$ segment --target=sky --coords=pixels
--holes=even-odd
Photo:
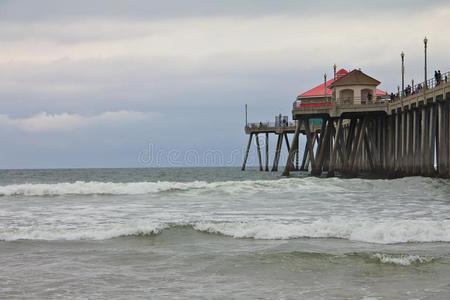
[[[0,168],[156,167],[173,166],[240,165],[247,138],[244,133],[244,105],[248,104],[249,122],[272,121],[276,114],[290,115],[290,109],[297,95],[322,82],[324,72],[332,77],[334,63],[340,68],[353,69],[358,68],[382,82],[380,88],[389,92],[396,91],[401,79],[400,52],[405,51],[406,80],[423,81],[423,37],[428,36],[429,78],[435,69],[449,72],[450,26],[450,1],[375,1],[267,1],[228,0],[122,1],[0,0],[0,140]]]

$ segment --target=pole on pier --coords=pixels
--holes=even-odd
[[[245,106],[245,125],[248,126],[248,107],[246,103]]]
[[[404,74],[405,70],[404,65],[404,59],[405,55],[403,51],[401,53],[401,74],[402,86],[402,90],[401,90],[402,92],[400,96],[402,99],[403,97],[403,96],[405,89],[404,84],[405,86],[404,79]]]
[[[426,36],[423,41],[424,41],[424,75],[425,83],[423,89],[424,87],[424,90],[428,88],[427,77],[427,46],[428,40]],[[425,103],[425,98],[424,101]]]
[[[253,134],[252,132],[249,136],[249,138],[247,146],[245,155],[243,163],[241,170],[243,171],[245,170],[248,157],[250,148],[251,147],[251,143],[253,135]]]

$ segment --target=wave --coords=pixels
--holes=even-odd
[[[127,236],[150,236],[158,234],[169,228],[187,227],[202,233],[215,234],[241,239],[245,238],[261,240],[284,240],[304,238],[334,238],[368,243],[385,244],[428,242],[450,242],[450,221],[427,221],[421,220],[381,221],[377,222],[371,221],[350,221],[338,218],[327,220],[320,220],[310,223],[296,223],[284,224],[272,222],[216,222],[156,223],[149,222],[117,224],[75,228],[69,228],[62,226],[38,226],[15,228],[1,228],[0,233],[0,240],[8,241],[21,240],[101,240]]]
[[[194,229],[205,232],[219,234],[236,238],[242,238],[265,239],[269,240],[278,239],[283,240],[301,238],[330,238],[345,239],[355,241],[380,244],[390,244],[414,242],[450,242],[450,220],[438,221],[414,220],[386,221],[352,221],[342,218],[334,218],[327,220],[322,219],[309,223],[304,223],[284,224],[269,222],[263,222],[215,223],[198,223],[194,225]]]
[[[71,195],[129,195],[150,194],[171,191],[179,191],[202,190],[228,194],[253,193],[267,192],[271,193],[288,192],[317,193],[319,187],[321,192],[330,194],[350,191],[355,192],[362,191],[367,192],[371,191],[388,190],[402,191],[406,185],[410,189],[423,190],[424,187],[428,187],[434,183],[433,179],[425,179],[413,177],[391,180],[379,180],[324,178],[307,177],[303,178],[286,178],[275,180],[261,180],[219,181],[214,182],[198,181],[184,182],[168,181],[146,182],[130,182],[126,183],[116,182],[83,181],[54,183],[31,183],[15,184],[0,186],[0,196],[48,196]],[[440,185],[431,191],[443,189],[447,192],[448,184]]]
[[[49,226],[41,228],[24,228],[9,230],[2,230],[0,234],[0,240],[6,241],[29,240],[38,240],[53,241],[64,240],[68,241],[73,240],[104,240],[121,237],[134,236],[152,236],[160,233],[170,225],[160,224],[162,223],[148,223],[144,224],[132,224],[112,225],[107,227],[89,228],[68,228]]]
[[[102,182],[90,182],[79,181],[70,183],[36,184],[17,184],[2,186],[0,186],[0,196],[47,196],[70,195],[93,195],[97,194],[114,195],[134,195],[156,193],[167,191],[176,190],[183,191],[187,190],[205,188],[208,184],[207,182],[197,181],[185,183],[181,182],[167,182],[163,181],[155,182],[140,182],[124,183]]]
[[[412,265],[429,263],[435,260],[433,257],[427,257],[416,255],[392,255],[380,253],[375,253],[377,254],[372,255],[372,258],[384,264],[391,264],[404,266],[408,266]]]
[[[273,180],[259,180],[227,181],[209,182],[203,181],[181,182],[162,181],[152,182],[133,182],[127,183],[105,182],[92,181],[88,182],[82,181],[58,183],[37,183],[33,184],[29,183],[0,186],[0,196],[48,196],[71,195],[131,195],[148,194],[173,191],[205,190],[226,193],[240,193],[244,192],[248,193],[269,192],[285,191],[303,189],[315,189],[318,185],[314,182],[318,179],[307,180],[296,178]]]

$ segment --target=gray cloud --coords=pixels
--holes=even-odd
[[[100,0],[92,1],[86,0],[70,1],[48,0],[33,1],[19,0],[3,0],[0,7],[0,19],[5,20],[13,20],[30,21],[52,19],[82,19],[88,17],[106,17],[136,19],[155,19],[208,16],[254,16],[283,14],[303,16],[313,14],[319,17],[324,13],[338,15],[352,12],[369,16],[375,13],[404,13],[447,4],[446,0],[402,0],[394,1],[382,0],[366,1],[344,0],[337,1],[323,0],[310,1],[304,0],[286,0],[282,1],[268,0],[230,0],[226,1],[196,0],[145,1],[139,0]]]

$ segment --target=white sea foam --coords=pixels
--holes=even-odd
[[[432,257],[427,257],[415,255],[390,255],[381,253],[377,253],[373,255],[373,258],[384,264],[392,264],[404,266],[408,266],[412,264],[419,264],[428,263],[434,260],[433,259]]]
[[[15,184],[0,186],[0,196],[44,196],[67,195],[87,195],[96,194],[119,195],[131,195],[156,193],[173,190],[187,191],[194,189],[203,189],[232,194],[245,193],[255,193],[268,192],[272,193],[289,192],[295,192],[300,191],[305,194],[312,193],[326,193],[330,194],[349,191],[349,189],[356,192],[361,191],[384,191],[387,189],[400,189],[405,185],[411,186],[421,189],[426,179],[423,182],[416,178],[400,179],[392,181],[384,180],[371,180],[353,179],[344,181],[341,179],[335,178],[323,179],[311,177],[305,178],[289,178],[278,180],[249,180],[208,182],[204,181],[179,182],[171,181],[143,182],[130,182],[126,183],[116,182],[81,181],[56,183],[33,183]]]
[[[435,222],[431,221],[420,221],[406,220],[392,222],[388,221],[376,223],[367,221],[358,222],[354,221],[345,222],[336,220],[320,220],[306,224],[299,223],[291,224],[283,224],[272,222],[224,222],[216,223],[210,222],[178,223],[154,223],[150,222],[114,224],[110,225],[101,225],[86,227],[46,226],[35,226],[15,228],[3,228],[0,232],[0,240],[8,241],[21,239],[36,240],[100,240],[129,235],[150,235],[157,234],[170,226],[189,226],[198,231],[219,234],[235,238],[247,238],[267,240],[306,238],[337,238],[370,243],[387,244],[413,242],[450,242],[450,221]]]
[[[93,181],[89,182],[82,181],[44,184],[42,183],[33,184],[29,183],[25,184],[16,184],[0,186],[0,196],[45,196],[68,195],[90,195],[95,194],[118,195],[128,195],[148,194],[174,190],[185,191],[196,189],[203,189],[226,193],[240,193],[245,192],[249,193],[253,192],[257,193],[266,191],[271,192],[313,189],[317,185],[311,180],[307,180],[295,178],[280,180],[259,180],[237,181],[208,182],[204,181],[180,182],[161,181],[153,182],[132,182],[128,183],[100,182]],[[328,188],[333,189],[332,185]]]
[[[63,226],[55,227],[57,226],[31,227],[27,227],[11,229],[7,229],[3,228],[0,232],[0,240],[6,241],[23,240],[104,240],[123,236],[142,235],[156,235],[169,226],[159,223],[139,223],[137,224],[120,224],[105,226],[101,226],[94,228],[67,228]]]
[[[194,228],[201,231],[212,233],[217,233],[236,238],[271,239],[317,238],[338,238],[364,242],[384,244],[415,242],[450,242],[450,221],[428,221],[412,220],[390,221],[352,221],[339,218],[328,220],[320,220],[310,223],[283,224],[268,222],[250,222],[228,223],[199,223],[194,225]]]
[[[102,182],[90,182],[78,181],[71,183],[37,184],[19,184],[0,186],[0,195],[5,196],[45,196],[68,195],[88,195],[97,194],[120,195],[133,195],[155,193],[172,190],[182,190],[197,189],[207,187],[208,183],[201,181],[197,181],[185,183],[181,182],[168,182],[164,181],[156,182],[140,182],[124,183]]]

